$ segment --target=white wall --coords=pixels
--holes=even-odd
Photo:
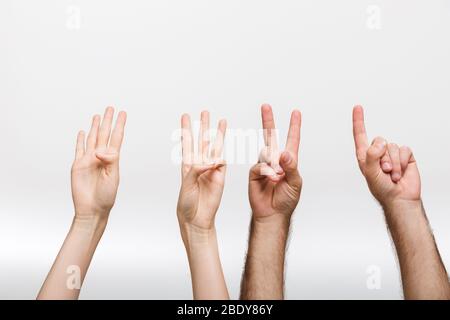
[[[450,267],[450,205],[448,196],[450,175],[449,121],[450,111],[450,2],[446,0],[247,1],[113,0],[1,0],[0,8],[0,299],[34,298],[69,228],[73,212],[70,193],[69,175],[77,129],[88,129],[91,115],[100,112],[109,104],[128,110],[129,118],[122,160],[122,181],[116,206],[85,282],[81,297],[85,299],[102,298],[106,299],[191,298],[189,271],[177,224],[175,212],[179,180],[179,167],[172,161],[173,133],[178,127],[180,114],[187,111],[197,118],[202,109],[209,108],[215,121],[226,116],[231,129],[258,129],[260,125],[259,105],[264,102],[271,102],[284,141],[291,109],[298,106],[303,113],[301,168],[305,183],[290,242],[287,277],[287,297],[291,299],[316,298],[399,299],[401,295],[398,269],[381,211],[370,195],[356,165],[351,132],[351,107],[358,102],[366,107],[369,135],[380,135],[414,149],[422,173],[424,201],[444,260]],[[244,164],[230,164],[226,188],[217,222],[222,259],[231,295],[237,299],[248,233],[249,207],[246,195],[249,161]],[[372,265],[379,266],[382,277],[381,290],[368,290],[366,269]],[[381,20],[379,26],[373,15],[378,8]]]

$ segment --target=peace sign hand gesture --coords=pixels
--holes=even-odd
[[[264,219],[268,217],[280,215],[290,218],[296,207],[299,201],[302,187],[302,179],[298,170],[298,156],[300,139],[301,119],[301,113],[296,110],[292,112],[285,151],[280,153],[278,148],[276,134],[275,123],[271,106],[267,105],[263,105],[261,109],[263,127],[264,131],[265,148],[261,151],[259,163],[252,167],[250,171],[249,182],[249,197],[254,219]]]

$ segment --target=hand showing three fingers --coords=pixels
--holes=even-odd
[[[276,134],[275,123],[271,107],[268,105],[263,105],[261,109],[265,141],[266,147],[262,150],[259,163],[252,167],[250,171],[249,184],[249,197],[254,219],[262,219],[274,216],[290,217],[294,211],[299,201],[302,185],[302,179],[298,170],[298,155],[300,139],[301,119],[301,114],[297,110],[292,112],[289,131],[286,144],[286,148],[284,152],[280,153],[278,149]]]
[[[369,145],[364,122],[364,113],[362,107],[358,106],[353,109],[353,127],[355,144],[358,162],[361,170],[366,179],[372,193],[379,202],[384,206],[388,206],[397,201],[419,201],[421,198],[421,183],[418,168],[411,150],[407,147],[403,147],[399,148],[396,144],[388,144],[385,139],[379,137],[374,139],[371,145]]]
[[[91,129],[86,140],[84,131],[78,134],[76,153],[76,158],[72,168],[72,191],[76,214],[76,219],[88,219],[95,218],[107,220],[110,211],[114,204],[119,183],[119,158],[120,150],[124,134],[124,129],[126,121],[126,112],[119,113],[115,127],[111,133],[114,109],[110,107],[106,109],[102,122],[99,115],[94,116]]]
[[[181,227],[192,226],[204,230],[209,230],[214,228],[214,221],[215,215],[219,207],[224,187],[226,168],[225,164],[221,157],[224,143],[224,139],[227,125],[225,119],[219,122],[218,129],[214,145],[210,149],[209,126],[209,113],[205,110],[201,115],[201,123],[198,146],[197,152],[194,152],[194,144],[190,118],[187,114],[182,116],[182,147],[183,151],[182,178],[182,184],[178,201],[177,214]]]

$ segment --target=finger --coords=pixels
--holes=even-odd
[[[201,114],[201,121],[199,139],[199,150],[198,155],[200,159],[205,162],[208,158],[209,154],[209,147],[210,143],[209,134],[210,119],[209,112],[204,110]]]
[[[301,120],[301,115],[300,111],[296,110],[294,110],[291,115],[290,123],[287,140],[286,145],[286,150],[290,152],[292,156],[294,156],[297,160],[298,158],[299,146],[300,142]]]
[[[261,108],[262,120],[264,136],[265,144],[267,146],[267,150],[266,150],[269,160],[268,162],[276,172],[280,174],[283,172],[281,167],[279,164],[279,155],[277,139],[275,124],[273,113],[271,106],[267,104],[263,104]]]
[[[401,174],[400,154],[398,145],[394,144],[395,143],[391,143],[389,144],[388,145],[388,152],[392,162],[392,167],[391,178],[393,182],[397,182],[400,181],[402,175]]]
[[[78,134],[77,138],[76,149],[75,158],[76,160],[81,158],[84,156],[85,152],[85,133],[84,131],[80,131]]]
[[[103,149],[107,148],[111,132],[112,124],[114,113],[114,108],[110,107],[107,107],[105,111],[101,126],[99,130],[97,141],[97,148]]]
[[[369,178],[374,178],[378,176],[380,172],[382,172],[380,163],[381,159],[387,151],[387,144],[385,139],[378,137],[373,141],[371,146],[368,148],[367,153],[365,157],[364,175]]]
[[[122,111],[118,113],[118,116],[116,122],[115,127],[111,135],[110,148],[118,152],[120,152],[124,136],[124,131],[127,118],[127,116],[126,112]]]
[[[267,104],[263,104],[261,108],[262,122],[264,134],[264,138],[266,146],[271,147],[277,148],[276,137],[275,127],[275,123],[271,106]]]
[[[411,149],[410,148],[406,146],[402,146],[400,149],[400,162],[402,171],[402,175],[403,175],[411,161],[415,161],[413,158],[413,154]]]
[[[212,151],[212,159],[216,159],[221,157],[223,150],[225,135],[227,127],[227,123],[224,119],[219,121],[219,123],[217,133]]]
[[[278,152],[274,152],[273,148],[265,147],[261,150],[258,162],[261,163],[265,163],[269,165],[277,174],[283,174],[283,170],[281,166],[279,164],[279,160],[280,156]]]
[[[255,165],[250,169],[249,179],[250,181],[254,181],[266,179],[266,178],[273,182],[278,182],[281,178],[275,171],[275,170],[266,163],[259,163]]]
[[[286,180],[290,186],[298,187],[301,183],[301,179],[300,175],[298,171],[297,162],[294,156],[288,151],[284,151],[286,152],[283,152],[280,158],[280,164],[283,169],[285,173]]]
[[[389,155],[389,153],[385,153],[381,160],[381,165],[383,172],[387,173],[391,173],[392,169],[392,163],[391,159]]]
[[[92,152],[96,147],[97,138],[100,124],[100,115],[95,115],[93,118],[91,128],[87,138],[86,148],[86,152]]]
[[[183,114],[181,119],[182,137],[182,152],[183,164],[192,164],[193,162],[193,151],[194,153],[193,137],[190,116],[187,114]]]
[[[361,166],[364,164],[367,153],[369,146],[364,120],[364,109],[360,106],[355,106],[353,110],[353,132],[356,152],[357,158],[360,165]]]

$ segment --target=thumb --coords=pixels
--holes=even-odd
[[[387,143],[385,139],[380,137],[376,137],[373,141],[371,145],[367,151],[364,173],[367,177],[372,178],[376,177],[382,169],[381,166],[381,158],[385,155],[387,148]]]
[[[99,151],[95,153],[95,155],[97,158],[98,159],[105,164],[110,165],[115,164],[117,161],[119,157],[118,153],[114,152],[109,152],[111,153],[105,152],[101,152]]]
[[[297,162],[292,155],[288,151],[284,151],[281,155],[280,160],[280,164],[285,173],[286,181],[287,179],[288,184],[292,186],[296,186],[300,184],[301,182],[300,174],[299,174],[297,166]]]
[[[213,163],[214,164],[200,165],[195,165],[191,167],[191,168],[185,177],[184,183],[188,185],[193,185],[197,183],[199,177],[204,173],[216,167],[217,166]]]

